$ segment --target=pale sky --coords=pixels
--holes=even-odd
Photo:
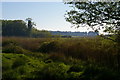
[[[61,1],[57,0],[58,1],[60,2],[54,2],[56,0],[52,0],[53,2],[41,2],[43,1],[39,2],[9,2],[2,0],[5,2],[2,2],[2,19],[9,19],[16,20],[20,19],[25,21],[25,19],[29,17],[33,19],[33,20],[36,24],[35,28],[39,29],[40,30],[44,30],[42,29],[46,30],[59,31],[80,31],[82,32],[88,30],[84,28],[77,28],[79,29],[71,28],[72,25],[68,22],[65,21],[65,19],[64,15],[66,11],[66,10],[70,10],[71,8],[70,9],[69,5],[65,4]],[[11,0],[13,1],[15,0]]]

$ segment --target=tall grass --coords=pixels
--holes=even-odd
[[[5,46],[4,44],[3,46],[3,48],[9,45],[7,45],[7,44],[12,43],[9,41],[15,42],[17,45],[18,46],[22,47],[24,49],[31,50],[29,51],[36,52],[40,52],[47,53],[51,55],[52,58],[52,55],[54,59],[54,56],[55,56],[59,57],[58,56],[62,57],[61,56],[71,57],[86,61],[86,62],[90,63],[94,63],[100,65],[107,66],[107,67],[112,69],[115,70],[118,68],[117,55],[118,51],[117,50],[118,47],[117,44],[109,40],[105,40],[105,39],[99,37],[89,38],[28,38],[8,37],[4,37],[2,38],[3,40],[3,44],[7,43],[5,42],[8,42]],[[54,53],[54,55],[52,54]]]

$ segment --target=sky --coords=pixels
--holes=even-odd
[[[61,1],[62,2],[41,2],[43,1],[39,2],[9,2],[5,1],[7,2],[2,2],[2,19],[13,20],[24,20],[24,22],[26,18],[30,18],[34,19],[32,21],[36,23],[36,27],[35,25],[34,27],[40,30],[44,30],[59,31],[73,31],[71,32],[78,31],[83,32],[87,30],[86,28],[79,28],[77,29],[73,28],[75,27],[71,28],[72,25],[68,22],[66,22],[64,15],[67,9],[68,11],[72,8],[69,7],[69,5],[65,4]]]

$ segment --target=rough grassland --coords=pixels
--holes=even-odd
[[[119,80],[120,78],[117,73],[108,69],[107,68],[98,66],[94,64],[89,64],[79,60],[71,58],[67,58],[67,60],[58,59],[57,61],[57,57],[56,55],[56,60],[52,58],[48,55],[44,55],[40,53],[35,58],[35,54],[30,55],[18,54],[7,53],[3,53],[2,58],[3,56],[3,67],[2,65],[3,71],[3,80],[36,80]]]
[[[3,75],[2,73],[3,79],[4,80],[120,80],[120,75],[119,77],[120,72],[117,71],[117,66],[116,55],[117,53],[116,44],[110,41],[99,38],[91,38],[71,39],[66,39],[57,38],[59,39],[37,38],[18,38],[12,37],[14,38],[3,38],[3,42],[2,47],[3,47],[2,60],[3,66],[2,64]]]

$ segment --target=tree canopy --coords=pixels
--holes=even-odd
[[[117,35],[120,30],[120,1],[118,2],[68,2],[66,3],[72,5],[72,9],[71,10],[66,12],[65,17],[66,21],[70,22],[71,23],[77,27],[77,28],[80,27],[81,23],[82,25],[84,24],[89,25],[94,31],[98,31],[102,29],[104,29],[104,32],[115,33],[117,33]]]
[[[26,23],[24,21],[20,20],[2,20],[2,35],[5,36],[27,36],[27,30]]]
[[[50,32],[44,30],[43,32],[43,30],[41,31],[33,27],[29,28],[31,27],[28,27],[27,23],[22,20],[0,20],[2,23],[2,36],[10,36],[25,37],[50,37],[51,36]]]
[[[104,30],[104,32],[108,32],[114,34],[116,38],[112,39],[108,37],[104,36],[103,37],[113,41],[117,43],[117,52],[118,50],[117,57],[117,65],[118,63],[117,67],[118,67],[120,67],[120,47],[119,49],[120,43],[120,1],[118,2],[78,2],[72,1],[74,2],[68,2],[66,3],[72,5],[72,10],[68,11],[65,16],[66,21],[67,21],[78,27],[80,27],[81,23],[82,25],[85,24],[90,26],[88,27],[90,27],[95,31],[99,32],[99,30]],[[118,68],[118,71],[120,71],[120,69]],[[82,26],[85,27],[87,26]]]

